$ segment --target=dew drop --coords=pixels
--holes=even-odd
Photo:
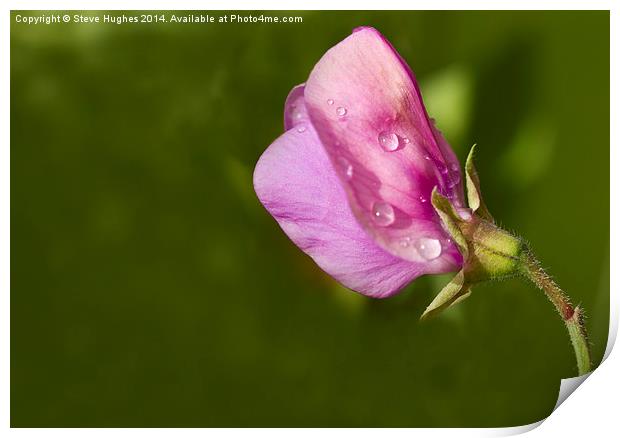
[[[352,179],[353,175],[353,167],[347,159],[343,157],[342,156],[339,160],[347,180],[348,180]]]
[[[345,169],[345,174],[348,180],[352,179],[353,175],[353,166],[349,164]]]
[[[435,259],[441,255],[442,249],[440,242],[436,239],[430,238],[420,238],[416,243],[416,248],[419,253],[423,258],[427,260],[431,260]]]
[[[419,196],[419,201],[422,203],[426,203],[427,201],[427,200],[424,196],[420,195],[422,196]]]
[[[405,137],[403,137],[402,140],[404,144],[409,144],[410,142],[409,138]]]
[[[328,99],[327,102],[328,105],[332,105],[334,104],[334,100],[332,99]]]
[[[303,117],[302,111],[295,107],[293,107],[291,111],[291,117],[293,120],[294,121],[298,121],[302,119]]]
[[[472,217],[472,213],[471,209],[467,208],[457,208],[457,211],[459,215],[462,219],[467,221],[471,219]]]
[[[458,173],[454,173],[449,180],[448,184],[448,188],[452,188],[456,186],[460,181],[460,177]]]
[[[347,113],[347,109],[343,107],[338,107],[336,110],[336,114],[341,117],[346,115]]]
[[[393,208],[390,204],[385,202],[380,201],[373,203],[372,210],[373,219],[377,225],[385,227],[391,225],[394,221],[395,217]]]
[[[297,128],[297,132],[302,133],[306,131],[306,127],[302,125]]]
[[[388,152],[392,152],[398,149],[399,144],[399,140],[397,135],[390,132],[384,131],[379,133],[378,137],[378,141],[380,145],[384,150]]]
[[[431,159],[432,158],[428,155],[425,155],[424,158],[425,160],[430,161]]]
[[[404,237],[399,241],[399,245],[404,248],[408,247],[409,246],[411,242],[411,238],[409,237]]]

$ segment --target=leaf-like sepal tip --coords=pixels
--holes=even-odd
[[[466,281],[464,270],[460,270],[456,275],[440,292],[426,309],[420,319],[425,320],[458,303],[468,297],[471,293],[470,288]]]
[[[466,190],[469,207],[479,216],[491,222],[495,222],[493,218],[485,204],[481,193],[479,177],[474,164],[474,156],[476,148],[476,144],[474,144],[471,149],[468,155],[465,166],[466,182]]]

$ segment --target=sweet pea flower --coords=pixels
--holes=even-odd
[[[375,28],[357,28],[353,34],[329,50],[315,66],[305,84],[293,88],[285,102],[284,123],[286,132],[271,144],[258,161],[254,174],[254,188],[261,202],[295,244],[310,256],[325,271],[347,287],[368,296],[382,298],[393,295],[420,275],[457,271],[464,260],[431,204],[431,192],[435,186],[458,208],[463,208],[463,187],[457,157],[428,116],[413,72],[385,38]]]
[[[459,271],[427,307],[422,318],[434,315],[470,296],[472,286],[483,281],[520,275],[531,281],[547,295],[567,327],[575,353],[580,374],[588,373],[591,365],[582,308],[573,306],[556,283],[543,271],[527,244],[521,239],[497,226],[482,199],[479,179],[473,163],[473,147],[467,159],[463,179],[457,158],[426,112],[418,85],[412,71],[387,40],[374,28],[361,27],[326,53],[315,66],[305,84],[294,87],[286,99],[284,113],[285,132],[269,146],[259,159],[254,172],[254,187],[259,200],[293,242],[306,253],[326,272],[346,287],[370,297],[381,298],[392,296],[421,275]],[[467,198],[465,206],[464,178]]]

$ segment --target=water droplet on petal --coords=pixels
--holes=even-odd
[[[380,145],[385,151],[390,152],[397,150],[399,145],[399,140],[397,135],[390,132],[384,131],[378,134],[378,141]]]
[[[346,115],[347,111],[347,109],[343,107],[338,107],[336,110],[336,114],[341,117]]]
[[[347,159],[343,157],[342,156],[339,160],[347,180],[348,180],[352,179],[353,175],[353,167]]]
[[[442,249],[440,242],[436,239],[430,238],[420,238],[416,243],[416,248],[418,252],[423,258],[427,260],[431,260],[435,259],[441,255]]]
[[[467,221],[471,219],[472,217],[472,213],[471,209],[467,208],[457,208],[457,211],[459,215],[462,219]]]
[[[448,188],[452,188],[456,186],[460,181],[460,175],[457,173],[453,173],[449,179],[448,184]]]
[[[411,238],[409,237],[404,237],[399,241],[399,245],[404,248],[408,247],[409,246],[411,242]]]
[[[334,104],[334,100],[332,99],[328,99],[327,102],[328,105],[332,105]]]
[[[393,208],[390,204],[385,202],[380,201],[373,203],[372,212],[373,218],[376,224],[383,227],[391,225],[394,221],[395,217]]]
[[[404,144],[409,144],[410,142],[409,138],[405,137],[403,137],[402,140]]]
[[[306,131],[306,127],[302,125],[297,128],[297,132],[302,133]]]
[[[419,201],[422,203],[426,203],[427,201],[427,200],[424,196],[420,195],[422,196],[419,196]]]
[[[426,155],[425,154],[424,159],[430,161],[431,159],[432,158],[428,155]]]
[[[296,107],[292,107],[291,112],[291,117],[293,120],[294,121],[298,121],[302,119],[303,115],[301,110],[300,110]]]

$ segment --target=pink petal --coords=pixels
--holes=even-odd
[[[438,132],[436,137],[427,115],[413,74],[395,51],[379,32],[371,28],[361,28],[327,52],[314,68],[305,86],[305,102],[310,118],[332,162],[336,163],[345,160],[353,166],[353,177],[348,179],[342,167],[337,168],[340,180],[344,183],[352,210],[362,225],[385,250],[409,261],[427,264],[426,272],[446,272],[462,262],[461,256],[443,229],[430,201],[431,190],[436,186],[458,206],[462,206],[463,195],[459,167],[454,154]]]
[[[378,298],[393,295],[411,281],[426,272],[427,265],[403,260],[390,254],[377,245],[360,225],[350,210],[344,189],[312,125],[300,124],[282,135],[263,153],[256,166],[254,173],[254,187],[260,201],[278,222],[284,231],[296,245],[313,258],[322,269],[347,287],[366,295]],[[345,176],[347,162],[341,162]]]

